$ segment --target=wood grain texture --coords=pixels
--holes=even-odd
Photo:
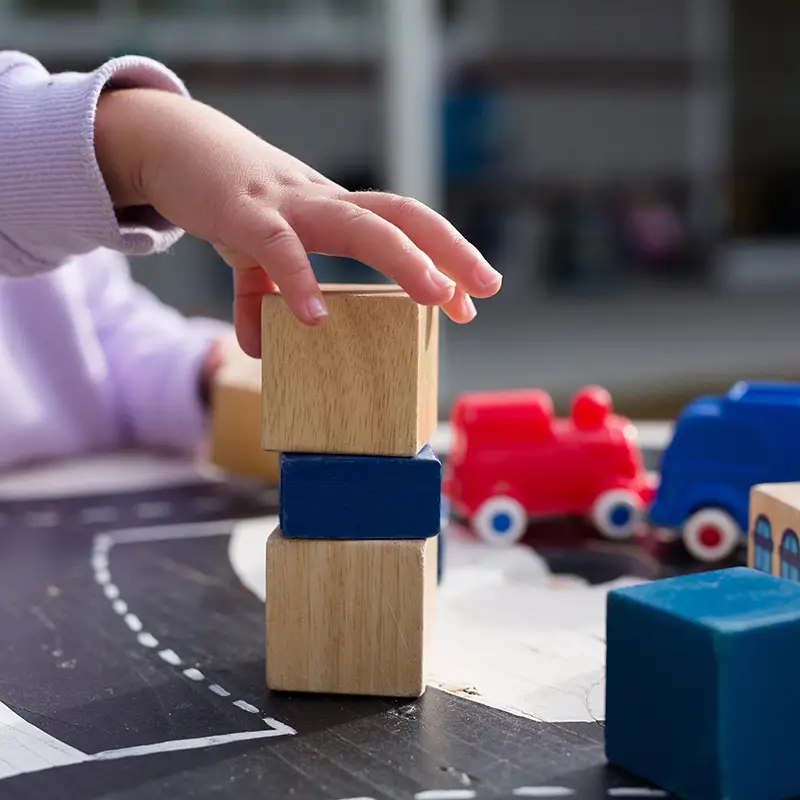
[[[770,523],[772,548],[771,557],[771,574],[782,577],[782,565],[781,550],[784,533],[788,530],[800,536],[800,483],[792,482],[790,483],[762,484],[752,487],[750,494],[748,543],[748,566],[756,569],[756,551],[755,542],[756,520],[763,515]]]
[[[426,653],[431,642],[436,588],[437,536],[424,540],[386,541],[356,541],[287,539],[278,528],[267,540],[266,567],[266,682],[271,690],[393,697],[417,697],[423,695],[426,678]]]
[[[398,287],[391,285],[350,286],[323,285],[330,318],[321,326],[310,327],[297,322],[279,294],[265,296],[262,308],[262,443],[264,450],[397,456],[414,456],[431,437],[437,424],[438,388],[439,309],[420,306]]]
[[[259,360],[249,357],[234,340],[226,342],[223,352],[223,364],[216,374],[211,393],[211,427],[209,461],[232,475],[261,480],[276,485],[279,479],[279,454],[263,450],[261,446],[261,365]]]

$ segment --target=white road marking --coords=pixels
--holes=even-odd
[[[182,740],[177,740],[115,750],[99,752],[90,758],[94,761],[103,761],[175,751],[195,749],[249,740],[276,737],[297,734],[294,729],[272,718],[263,718],[263,722],[267,726],[266,730],[252,731]]]
[[[574,790],[567,787],[551,786],[542,786],[538,787],[528,786],[523,786],[513,790],[512,795],[520,797],[549,798],[555,798],[571,796],[575,794]]]
[[[0,751],[3,755],[3,762],[0,766],[0,779],[9,778],[14,776],[87,761],[89,757],[82,752],[62,742],[31,724],[4,705],[0,703]]]
[[[135,615],[131,613],[127,613],[124,618],[125,623],[130,630],[137,633],[141,631],[143,627],[140,619]]]
[[[116,599],[112,605],[113,610],[118,614],[122,616],[127,614],[128,609],[127,604],[124,600]]]
[[[229,535],[235,520],[222,520],[203,524],[192,524],[136,528],[102,534],[95,537],[91,559],[95,580],[108,598],[114,600],[112,607],[119,613],[117,603],[124,604],[125,623],[134,633],[138,631],[137,640],[142,646],[152,649],[159,646],[159,641],[145,629],[139,617],[128,611],[128,607],[119,596],[119,590],[111,581],[109,553],[115,545],[142,542]],[[164,648],[158,652],[158,656],[169,665],[180,668],[184,661],[172,648]],[[206,676],[196,668],[181,669],[183,676],[194,682],[203,682],[207,680]],[[258,707],[240,699],[231,703],[236,707],[250,714],[263,714]],[[230,697],[231,693],[218,684],[208,685],[210,691],[220,697]],[[296,732],[282,723],[274,723],[284,732],[279,735]],[[143,753],[142,748],[132,748],[132,755]],[[265,718],[265,724],[271,724],[271,718]]]
[[[216,520],[203,523],[183,523],[171,525],[148,526],[125,529],[106,534],[109,549],[114,546],[124,544],[192,538],[201,538],[228,535],[235,524],[241,520],[228,519],[226,520]]]
[[[181,658],[171,649],[165,649],[158,653],[159,657],[167,663],[173,666],[179,666],[182,662]]]
[[[143,502],[136,505],[136,514],[141,519],[162,519],[168,517],[172,512],[172,504],[165,502]]]
[[[297,731],[277,720],[267,717],[262,719],[266,729],[261,730],[161,742],[140,746],[104,751],[91,755],[69,746],[37,728],[0,703],[0,752],[4,753],[0,764],[0,780],[23,774],[42,771],[87,762],[114,760],[151,755],[160,753],[211,747],[249,740],[295,735]]]
[[[157,647],[159,643],[157,639],[153,635],[148,632],[141,632],[137,637],[137,641],[143,646],[151,649]]]
[[[107,524],[116,520],[118,516],[117,508],[110,506],[96,506],[84,508],[81,512],[82,521],[88,524]]]
[[[434,789],[415,793],[415,800],[472,800],[477,797],[476,792],[472,790],[460,789],[450,789],[438,790]]]
[[[92,568],[97,572],[108,568],[108,556],[106,552],[95,551],[92,556]]]
[[[253,731],[163,742],[102,752],[93,755],[87,754],[62,742],[31,724],[0,702],[0,780],[22,774],[41,771],[79,763],[121,759],[174,751],[213,747],[241,741],[296,735],[297,731],[284,723],[263,715],[264,730]],[[120,532],[118,541],[110,534],[106,533],[95,536],[91,559],[95,580],[110,602],[113,610],[137,636],[137,641],[143,646],[154,649],[159,643],[149,632],[139,629],[141,622],[137,616],[129,612],[127,603],[119,596],[119,589],[111,580],[108,555],[115,544],[122,543],[226,534],[231,530],[232,521],[214,523],[214,527],[196,526],[182,526],[180,531],[176,531],[174,526],[157,529],[137,529]],[[198,669],[190,668],[181,671],[186,678],[195,682],[208,680]],[[171,664],[181,661],[175,652],[168,648],[159,652],[160,657]],[[208,684],[209,690],[220,697],[229,697],[231,693],[217,684]],[[236,706],[251,713],[261,713],[256,707],[238,700]]]
[[[33,511],[27,513],[25,517],[27,526],[35,528],[49,528],[56,527],[60,522],[60,515],[54,511]]]
[[[192,503],[193,510],[199,513],[211,513],[223,510],[229,503],[223,498],[216,496],[206,496],[195,499]]]

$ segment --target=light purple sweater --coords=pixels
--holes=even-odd
[[[51,75],[35,59],[19,53],[0,51],[0,469],[31,461],[131,445],[184,450],[200,444],[205,432],[205,415],[198,393],[199,369],[212,340],[230,329],[208,320],[187,320],[131,280],[125,255],[142,255],[165,250],[183,234],[151,210],[135,220],[117,219],[93,151],[94,111],[103,86],[148,87],[186,93],[182,82],[163,66],[148,59],[129,57],[112,60],[90,74]]]

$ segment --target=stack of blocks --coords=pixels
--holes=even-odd
[[[280,294],[264,297],[262,312],[262,447],[280,453],[280,526],[268,537],[266,576],[266,681],[271,690],[417,698],[425,691],[425,649],[430,636],[437,579],[437,547],[441,521],[441,464],[427,443],[436,428],[438,383],[438,309],[418,306],[398,286],[331,286],[322,286],[330,316],[324,326],[308,327],[294,320]]]

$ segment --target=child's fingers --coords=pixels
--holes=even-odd
[[[238,212],[226,234],[226,245],[250,256],[256,263],[269,270],[269,276],[279,288],[293,314],[301,321],[307,324],[320,324],[327,315],[326,306],[303,244],[287,221],[276,213],[267,211],[253,203]]]
[[[479,251],[460,234],[452,224],[436,212],[418,201],[388,193],[376,192],[349,193],[346,198],[349,202],[378,214],[401,230],[447,274],[470,295],[477,297],[490,297],[498,292],[502,282],[502,276],[488,264]]]
[[[456,323],[464,324],[473,320],[477,313],[473,302],[470,296],[462,289],[458,288],[452,300],[443,305],[442,309],[447,316]]]
[[[396,281],[416,302],[425,305],[440,305],[452,299],[457,285],[435,267],[428,255],[417,247],[400,229],[380,216],[350,203],[323,197],[294,203],[291,209],[290,220],[307,251],[357,259]]]
[[[263,294],[274,293],[276,284],[270,279],[261,266],[256,265],[251,267],[233,269],[234,300],[233,311],[234,325],[238,341],[242,349],[253,358],[261,358],[261,307]]]

